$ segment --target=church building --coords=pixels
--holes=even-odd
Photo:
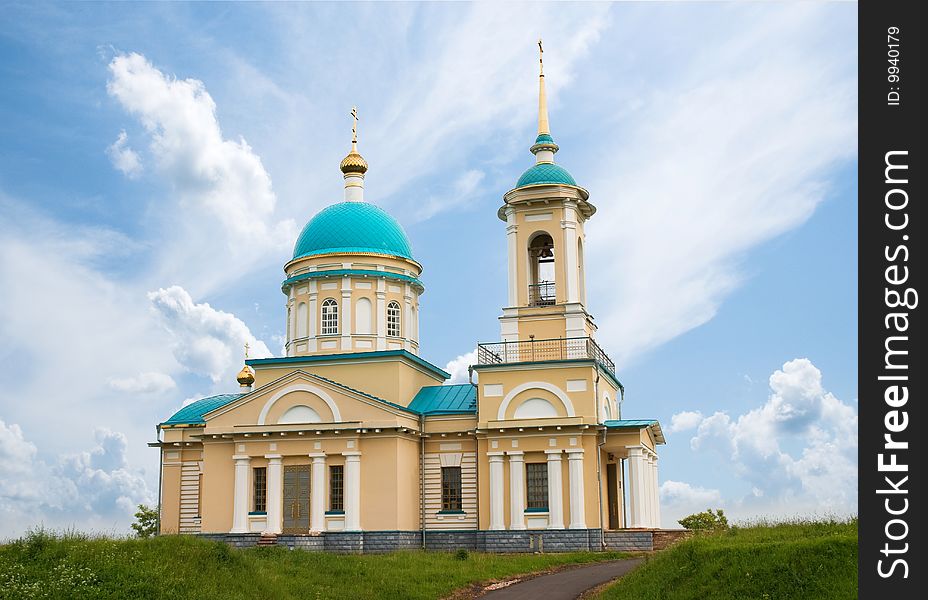
[[[299,235],[281,287],[286,299],[286,356],[246,360],[238,377],[239,391],[195,400],[157,426],[160,456],[160,533],[200,534],[240,546],[277,544],[312,550],[367,552],[407,548],[449,549],[462,548],[503,552],[650,548],[652,532],[660,527],[657,447],[666,442],[656,419],[623,419],[624,390],[611,359],[595,339],[596,325],[587,308],[584,255],[585,225],[597,212],[588,192],[554,158],[559,149],[549,129],[542,63],[539,81],[538,134],[530,149],[535,162],[504,195],[498,214],[508,259],[508,296],[500,318],[500,341],[478,344],[471,383],[448,385],[449,373],[420,357],[419,298],[425,291],[422,264],[399,222],[363,196],[367,163],[358,150],[356,112],[351,149],[339,166],[344,178],[344,200],[316,213]]]

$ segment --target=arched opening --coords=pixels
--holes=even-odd
[[[547,400],[540,398],[531,398],[519,405],[514,412],[513,417],[515,419],[549,418],[558,416],[557,410],[553,404]]]
[[[333,335],[338,334],[338,305],[336,300],[332,298],[327,298],[322,302],[321,325],[320,331],[322,335]]]
[[[612,408],[612,404],[610,399],[607,394],[604,398],[603,406],[604,408],[603,417],[603,421],[613,420]]]
[[[554,244],[551,235],[545,232],[540,232],[533,236],[529,244],[529,306],[549,306],[555,304],[556,297],[555,278],[555,263]]]
[[[322,421],[321,417],[317,411],[305,405],[296,405],[287,410],[278,420],[278,424],[313,423],[318,423]]]
[[[387,307],[386,323],[387,325],[387,336],[394,337],[399,337],[401,334],[401,308],[398,302],[392,300]]]
[[[363,297],[357,300],[356,307],[355,332],[358,334],[372,334],[372,302],[367,298]]]
[[[306,302],[300,302],[297,307],[296,328],[296,337],[304,337],[308,335],[308,331],[307,327],[308,323],[308,310]]]

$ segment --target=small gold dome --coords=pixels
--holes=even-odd
[[[353,147],[351,151],[340,163],[340,170],[345,174],[358,174],[363,175],[368,169],[368,164],[364,158],[357,152],[356,148]]]
[[[244,387],[253,385],[255,380],[254,371],[250,366],[246,365],[245,364],[238,374],[236,378],[239,384]]]

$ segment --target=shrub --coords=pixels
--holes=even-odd
[[[454,556],[456,560],[464,561],[469,558],[469,552],[465,548],[460,548],[455,552]]]
[[[678,523],[685,528],[691,530],[716,531],[727,530],[729,527],[727,519],[724,514],[722,509],[715,510],[707,509],[706,511],[690,515],[679,520]]]
[[[138,510],[135,514],[136,521],[130,525],[135,532],[139,538],[147,538],[156,534],[158,525],[158,511],[156,507],[150,507],[140,503]]]

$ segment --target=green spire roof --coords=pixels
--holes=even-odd
[[[364,202],[342,202],[330,206],[317,213],[304,227],[295,244],[293,258],[322,254],[342,252],[365,252],[392,255],[414,260],[408,239],[402,227],[393,217],[377,206]]]
[[[567,170],[557,164],[549,163],[538,163],[533,166],[523,173],[516,184],[516,188],[532,185],[541,184],[563,184],[577,186],[577,183]]]

